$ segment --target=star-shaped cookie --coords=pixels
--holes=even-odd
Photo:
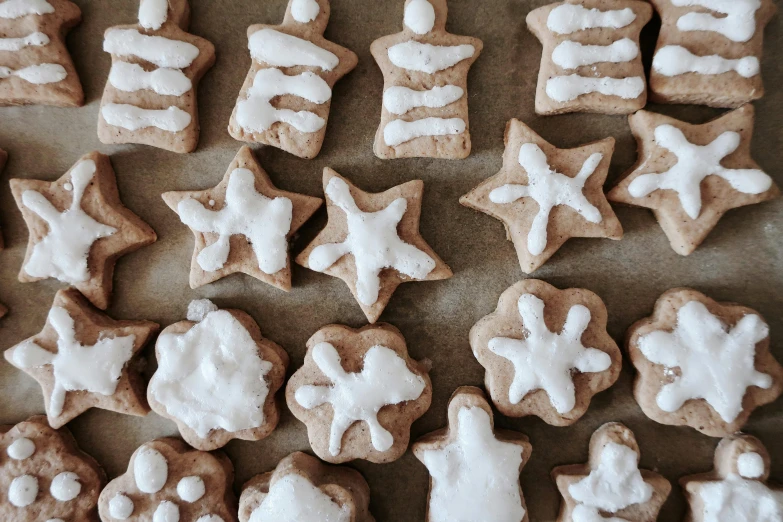
[[[370,323],[377,321],[398,285],[405,282],[442,280],[452,276],[452,272],[420,235],[419,226],[423,188],[423,181],[411,181],[377,194],[362,191],[332,169],[324,168],[323,183],[327,200],[328,224],[295,260],[299,265],[340,278],[347,283]]]
[[[753,128],[754,108],[749,104],[704,124],[692,125],[664,115],[641,111],[629,116],[630,128],[638,143],[638,161],[607,195],[610,201],[651,208],[676,253],[687,256],[696,249],[716,225],[721,216],[728,210],[773,199],[779,195],[779,190],[770,176],[761,171],[751,157],[750,145]]]
[[[557,522],[604,520],[635,522],[656,522],[659,512],[671,490],[670,482],[658,474],[638,467],[640,451],[633,432],[621,423],[611,422],[602,426],[593,433],[589,444],[589,463],[560,466],[553,469],[552,476],[563,498]]]
[[[10,179],[12,194],[30,231],[25,259],[18,278],[22,282],[32,282],[52,277],[74,286],[98,308],[106,309],[109,303],[113,282],[114,267],[118,258],[154,242],[157,238],[155,232],[135,214],[125,207],[120,200],[114,171],[108,156],[95,152],[83,156],[70,170],[54,182],[28,179]]]
[[[601,237],[620,240],[623,228],[602,192],[614,147],[614,138],[608,138],[572,149],[560,149],[550,144],[519,120],[513,119],[508,122],[505,133],[505,149],[502,169],[460,198],[460,203],[499,219],[504,223],[508,238],[513,242],[523,271],[530,274],[542,265],[571,237]]]
[[[41,332],[4,352],[5,360],[37,380],[43,392],[49,423],[54,428],[60,427],[87,410],[94,407],[127,414],[143,416],[149,412],[146,396],[146,384],[141,375],[138,358],[142,349],[159,328],[158,324],[147,321],[114,320],[96,309],[74,288],[57,291],[45,325]]]
[[[162,196],[167,205],[179,215],[181,220],[190,227],[195,237],[195,247],[191,261],[190,288],[197,288],[237,272],[247,274],[287,292],[291,287],[291,271],[288,250],[288,241],[322,204],[322,199],[276,189],[248,146],[242,146],[220,183],[212,188],[200,191],[166,192]]]

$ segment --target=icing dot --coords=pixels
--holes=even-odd
[[[81,490],[81,485],[78,480],[79,478],[77,474],[72,472],[64,472],[57,475],[53,480],[50,487],[50,492],[55,499],[63,502],[72,500],[78,496]]]
[[[433,29],[435,20],[435,14],[434,7],[426,0],[411,0],[405,8],[404,17],[404,24],[413,31],[418,34],[425,34],[429,32]]]
[[[63,188],[67,191],[71,191],[73,190],[73,186],[70,182],[66,182],[63,186]]]
[[[217,515],[209,514],[202,516],[198,518],[196,522],[225,522],[223,518]]]
[[[765,467],[763,459],[758,453],[752,452],[740,454],[737,460],[737,469],[740,475],[745,478],[754,479],[760,478],[764,475]]]
[[[7,453],[10,458],[17,460],[23,460],[32,456],[35,451],[35,444],[29,438],[18,438],[7,449]]]
[[[209,200],[209,204],[210,206],[214,206],[216,204],[215,200]]]
[[[131,499],[122,494],[117,494],[109,501],[109,513],[114,519],[124,520],[130,517],[134,510],[134,505]]]
[[[314,0],[294,0],[291,6],[291,13],[296,21],[302,23],[307,23],[313,21],[317,17],[320,12],[320,5]]]
[[[26,507],[34,502],[38,493],[38,482],[36,478],[30,475],[24,475],[14,479],[11,483],[8,492],[8,499],[15,507]]]
[[[218,307],[213,302],[208,299],[197,299],[199,300],[194,300],[189,303],[186,317],[188,321],[201,322],[209,313],[217,311]]]
[[[155,493],[161,490],[165,484],[168,478],[168,468],[166,459],[157,451],[151,448],[145,448],[138,454],[134,460],[134,475],[137,487],[141,491],[145,493]]]
[[[203,480],[197,476],[189,476],[180,480],[177,486],[177,492],[180,498],[185,501],[191,503],[196,501],[203,497],[205,493],[205,486]]]
[[[178,522],[180,518],[180,514],[178,506],[174,503],[170,501],[162,501],[156,509],[153,515],[153,522]]]

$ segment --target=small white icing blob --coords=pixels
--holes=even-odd
[[[654,128],[655,144],[675,154],[677,160],[676,164],[665,172],[644,174],[634,179],[628,186],[628,193],[635,198],[641,198],[657,190],[672,190],[676,192],[685,213],[694,220],[699,217],[702,204],[700,184],[707,176],[716,175],[727,181],[733,189],[746,194],[759,194],[768,190],[772,185],[772,179],[765,173],[757,169],[734,169],[726,168],[721,165],[722,160],[731,154],[739,147],[741,140],[739,133],[732,131],[724,132],[707,145],[702,146],[690,143],[681,130],[668,123]]]
[[[625,99],[633,99],[638,97],[643,93],[645,86],[644,78],[636,76],[623,78],[597,77],[587,77],[576,74],[564,76],[555,76],[547,80],[546,87],[546,93],[549,98],[558,102],[566,102],[571,101],[583,95],[596,92],[606,96],[615,96]]]
[[[387,88],[383,95],[383,106],[390,112],[397,115],[402,115],[415,108],[421,107],[434,108],[439,108],[444,107],[462,98],[464,90],[456,85],[445,85],[444,87],[436,86],[428,90],[414,90],[407,87],[399,86],[394,86]]]
[[[63,189],[70,192],[71,191],[73,190],[73,185],[69,182],[67,182],[63,184]]]
[[[104,51],[117,56],[132,56],[137,57],[161,67],[181,69],[189,67],[199,54],[199,49],[195,45],[182,41],[169,39],[161,36],[152,36],[141,34],[137,29],[111,29],[106,34],[103,46]]]
[[[394,444],[393,435],[378,422],[377,414],[384,406],[414,400],[420,396],[426,385],[424,379],[409,370],[405,361],[394,351],[384,346],[377,345],[370,348],[364,356],[362,372],[348,373],[342,368],[340,356],[334,346],[326,342],[321,342],[312,349],[312,358],[319,370],[332,381],[333,386],[305,385],[295,391],[295,400],[306,409],[311,409],[326,403],[332,405],[333,415],[330,432],[329,451],[334,456],[339,455],[344,434],[353,423],[363,421],[369,426],[372,446],[379,451],[387,451]]]
[[[244,326],[230,312],[219,310],[210,313],[200,322],[182,334],[164,334],[159,337],[157,347],[159,352],[158,369],[151,379],[148,390],[152,397],[164,406],[168,413],[195,431],[203,439],[215,428],[233,432],[259,427],[265,423],[264,406],[269,390],[265,377],[274,366],[260,357],[258,345]]]
[[[66,502],[74,499],[80,494],[82,486],[76,473],[72,472],[63,472],[55,476],[50,486],[50,493],[57,501]]]
[[[139,490],[145,493],[155,493],[161,490],[165,485],[168,479],[168,464],[165,458],[161,453],[154,449],[149,447],[145,447],[138,453],[134,459],[133,471],[136,484]]]
[[[675,76],[690,73],[695,73],[705,75],[715,75],[733,71],[745,78],[749,78],[759,74],[760,70],[758,57],[748,56],[737,59],[727,59],[717,55],[699,56],[695,55],[685,48],[678,45],[667,45],[658,50],[653,59],[653,70],[665,76]]]
[[[15,460],[23,460],[28,458],[34,454],[36,448],[33,441],[24,437],[20,437],[10,444],[6,450],[9,457]]]
[[[601,213],[585,196],[583,192],[586,181],[595,171],[603,157],[601,153],[593,153],[586,159],[577,175],[573,178],[557,172],[550,168],[546,155],[537,144],[525,143],[519,148],[518,163],[526,172],[528,179],[528,185],[507,184],[492,190],[489,195],[490,201],[497,204],[509,204],[526,197],[532,198],[539,206],[528,235],[527,248],[532,255],[539,255],[545,250],[547,243],[547,229],[550,212],[555,206],[562,205],[568,206],[590,223],[600,223],[602,219]]]
[[[50,63],[33,65],[16,70],[4,66],[0,66],[0,79],[3,79],[15,76],[29,83],[36,85],[50,84],[59,82],[66,78],[67,72],[62,65]]]
[[[441,136],[461,134],[466,131],[466,124],[464,120],[460,118],[448,118],[428,117],[421,119],[412,121],[394,120],[388,123],[384,128],[384,142],[389,146],[393,147],[420,137],[431,136]]]
[[[124,92],[136,92],[142,90],[151,90],[157,94],[166,95],[181,96],[192,89],[192,81],[178,69],[164,68],[158,68],[151,71],[145,71],[140,65],[123,62],[115,62],[110,69],[109,81],[112,86]]]
[[[547,20],[547,28],[558,34],[569,34],[584,30],[596,28],[618,29],[629,25],[636,19],[636,15],[630,7],[619,10],[612,10],[602,11],[596,8],[588,9],[579,4],[563,3],[550,11]]]
[[[210,299],[199,299],[197,300],[193,300],[189,303],[186,317],[188,321],[198,322],[202,320],[210,313],[218,310],[219,309]]]
[[[205,493],[205,484],[201,477],[197,476],[189,476],[181,479],[177,485],[177,493],[180,498],[188,503],[192,503],[197,501],[203,497]]]
[[[608,45],[589,45],[567,40],[562,42],[553,50],[552,59],[555,64],[565,69],[573,69],[583,66],[598,63],[617,63],[628,62],[636,58],[639,52],[637,44],[629,38],[623,38]]]
[[[290,473],[272,483],[268,493],[264,498],[261,504],[253,510],[248,522],[351,522],[351,510],[347,505],[340,506],[329,496],[301,475],[294,473]]]
[[[711,481],[700,486],[699,493],[703,506],[702,519],[705,522],[776,522],[783,520],[783,494],[770,488],[765,484],[756,480],[748,480],[731,472],[724,480]]]
[[[217,515],[212,514],[208,514],[200,517],[195,521],[198,522],[225,522],[223,518]]]
[[[407,209],[407,199],[398,198],[382,210],[375,212],[365,212],[358,208],[345,181],[335,176],[328,183],[325,191],[330,200],[346,214],[348,230],[347,238],[341,243],[330,243],[317,246],[309,255],[308,264],[313,271],[324,272],[346,254],[353,254],[357,274],[356,291],[359,302],[369,307],[377,301],[380,288],[380,271],[386,268],[392,268],[413,279],[424,279],[436,266],[435,260],[418,248],[403,241],[398,235],[397,228]]]
[[[16,52],[28,47],[37,47],[47,45],[50,41],[49,37],[44,33],[40,32],[33,32],[24,37],[10,38],[0,38],[0,51]]]
[[[755,452],[747,452],[738,456],[736,465],[739,475],[745,478],[752,479],[757,479],[762,477],[765,472],[765,464],[762,456]]]
[[[160,502],[153,514],[152,522],[179,522],[180,518],[180,512],[178,506],[173,502],[164,500]]]
[[[112,518],[123,520],[128,519],[132,514],[134,510],[134,505],[132,500],[128,497],[122,494],[116,494],[109,502],[109,513]]]
[[[653,331],[639,338],[638,345],[643,355],[652,362],[668,368],[680,368],[680,374],[670,383],[663,386],[656,397],[658,407],[667,412],[676,412],[690,399],[704,399],[720,416],[725,422],[733,422],[743,410],[743,399],[749,385],[767,389],[772,385],[772,377],[755,369],[755,345],[769,335],[769,328],[758,315],[748,314],[738,321],[735,326],[729,329],[699,301],[690,301],[678,309],[675,329],[671,332],[660,330]]]
[[[755,12],[761,7],[761,0],[672,0],[673,5],[679,7],[701,7],[718,13],[723,16],[716,16],[710,13],[698,12],[689,12],[679,17],[676,24],[679,31],[709,31],[716,32],[735,42],[746,42],[752,38],[756,30]]]
[[[15,19],[30,15],[42,15],[54,13],[56,9],[46,0],[6,0],[0,4],[0,19]]]
[[[428,33],[433,29],[435,21],[435,10],[431,3],[427,0],[412,0],[405,6],[404,15],[404,24],[415,33],[421,35]]]
[[[29,475],[23,475],[13,479],[8,490],[8,501],[13,505],[17,507],[24,507],[28,506],[34,502],[38,494],[38,481],[36,477]]]
[[[249,49],[252,57],[255,61],[266,63],[274,67],[288,67],[303,66],[318,67],[326,71],[332,71],[339,63],[339,58],[331,52],[316,45],[309,41],[270,29],[266,28],[253,33],[249,39]]]
[[[67,391],[86,391],[107,396],[114,394],[123,370],[125,366],[132,356],[135,339],[134,335],[115,337],[100,337],[95,345],[84,345],[76,340],[76,325],[66,309],[56,306],[50,310],[47,320],[57,334],[57,352],[53,353],[28,340],[12,348],[11,359],[18,368],[33,368],[49,365],[53,366],[54,384],[48,404],[48,413],[53,417],[58,417],[62,412]]]
[[[291,14],[296,21],[303,24],[308,23],[316,19],[320,12],[320,6],[316,0],[293,0],[291,4]]]
[[[147,29],[159,30],[166,21],[168,13],[168,0],[141,0],[139,9],[138,18],[141,26]]]
[[[101,109],[101,114],[107,124],[124,128],[128,130],[135,131],[145,128],[154,127],[170,132],[180,132],[189,126],[192,118],[189,113],[173,106],[165,110],[157,110],[145,109],[127,104],[106,104]]]
[[[468,44],[453,46],[434,45],[411,40],[394,45],[388,49],[388,57],[395,66],[408,70],[418,71],[432,74],[449,68],[468,58],[472,57],[475,53],[475,46]]]
[[[422,459],[431,476],[431,487],[428,513],[430,522],[478,521],[509,522],[519,522],[525,515],[519,488],[519,472],[522,461],[522,448],[514,444],[497,440],[492,431],[489,414],[483,409],[476,407],[465,407],[459,410],[457,431],[455,440],[442,448],[423,452]]]

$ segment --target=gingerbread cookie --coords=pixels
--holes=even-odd
[[[243,486],[239,506],[239,522],[375,522],[368,509],[370,493],[368,484],[359,472],[347,467],[325,465],[315,458],[301,452],[295,452],[282,459],[274,471],[255,476]]]
[[[384,76],[384,89],[381,118],[374,145],[375,155],[382,159],[413,157],[428,157],[452,159],[461,159],[470,155],[471,145],[468,121],[467,75],[469,70],[483,49],[482,41],[476,38],[454,35],[446,32],[447,0],[405,0],[403,32],[380,38],[372,43],[371,51]]]
[[[662,22],[650,74],[651,100],[660,103],[680,103],[709,105],[715,107],[736,107],[762,97],[764,93],[759,61],[762,53],[764,28],[777,10],[773,0],[741,0],[734,2],[723,2],[711,0],[652,0]]]
[[[610,387],[619,376],[622,365],[620,349],[606,331],[607,313],[605,305],[597,295],[585,289],[560,290],[542,281],[527,279],[514,284],[501,295],[496,311],[477,322],[470,331],[470,343],[474,354],[485,370],[485,385],[495,406],[505,415],[517,417],[535,415],[552,425],[563,426],[576,422],[586,411],[593,395]]]
[[[594,432],[590,440],[588,463],[562,466],[553,469],[552,476],[563,498],[557,522],[598,522],[602,521],[655,522],[662,506],[671,491],[671,485],[664,477],[654,472],[639,468],[640,451],[633,432],[621,423],[611,422],[604,425]]]
[[[44,416],[34,416],[14,426],[0,426],[0,489],[3,500],[0,504],[0,519],[9,522],[62,522],[67,521],[98,522],[97,506],[99,494],[106,481],[105,474],[96,461],[80,450],[71,434],[66,428],[52,429]]]
[[[754,108],[749,104],[702,125],[692,125],[664,115],[641,111],[629,117],[630,128],[638,143],[638,161],[608,194],[608,200],[652,209],[672,247],[678,254],[687,255],[693,252],[716,225],[721,216],[728,210],[773,199],[779,195],[779,190],[770,176],[761,171],[751,157],[750,144],[753,128]]]
[[[428,410],[432,396],[432,386],[429,376],[429,361],[415,361],[409,357],[404,337],[395,327],[385,323],[356,330],[342,325],[329,325],[316,332],[308,341],[304,365],[290,379],[286,388],[286,398],[290,411],[307,426],[310,443],[315,453],[323,460],[334,463],[340,463],[355,459],[363,459],[378,463],[392,462],[402,456],[408,448],[411,424]]]
[[[84,102],[84,93],[75,68],[65,43],[66,34],[81,21],[81,11],[76,4],[68,0],[6,0],[0,3],[0,106],[37,104],[70,107],[82,106]]]
[[[727,436],[741,429],[755,408],[773,401],[783,393],[783,369],[770,352],[769,328],[761,316],[751,309],[734,303],[719,303],[692,289],[680,288],[667,291],[658,299],[652,316],[641,320],[631,326],[626,335],[626,346],[632,362],[639,373],[635,381],[634,394],[645,415],[662,424],[688,425],[707,435],[715,437]]]
[[[717,522],[721,521],[744,522],[770,522],[783,520],[783,488],[768,483],[770,471],[770,455],[760,440],[752,436],[738,433],[721,440],[715,452],[713,471],[684,477],[679,481],[685,492],[689,505],[688,522]]]
[[[211,42],[186,32],[190,17],[189,0],[140,0],[138,25],[111,26],[105,33],[103,49],[112,55],[112,66],[102,99],[98,127],[98,138],[105,144],[134,143],[149,145],[179,153],[191,152],[197,148],[200,130],[196,94],[198,82],[215,63],[215,49]]]
[[[647,91],[639,44],[640,31],[652,18],[652,8],[648,3],[636,0],[567,0],[538,8],[530,12],[526,18],[528,28],[542,43],[543,51],[535,99],[536,114],[550,115],[571,112],[593,112],[609,114],[628,114],[645,107]]]
[[[411,281],[427,281],[447,279],[452,276],[451,270],[435,253],[421,236],[418,229],[423,191],[423,181],[411,181],[377,194],[363,192],[330,168],[324,168],[323,182],[329,219],[326,227],[296,259],[297,263],[310,269],[337,277],[346,282],[370,323],[376,322],[399,284]]]
[[[322,199],[277,189],[255,158],[250,148],[243,146],[230,165],[222,181],[215,187],[201,191],[167,192],[162,195],[165,202],[193,232],[196,243],[191,262],[190,287],[197,288],[237,272],[244,273],[286,291],[291,289],[291,271],[288,250],[288,241],[322,204]]]
[[[505,225],[507,236],[514,244],[523,271],[530,274],[542,265],[571,237],[602,237],[619,240],[623,233],[620,223],[606,199],[603,189],[614,147],[614,138],[609,138],[573,149],[559,149],[547,142],[521,121],[512,118],[507,124],[505,134],[505,149],[502,169],[460,198],[460,204],[485,213],[502,221]]]
[[[193,450],[176,438],[161,438],[149,442],[138,448],[131,457],[127,472],[111,481],[101,493],[98,502],[100,517],[103,522],[138,520],[157,522],[236,522],[237,501],[232,488],[234,476],[233,467],[229,459],[221,452],[210,453]]]
[[[95,152],[83,156],[70,170],[54,182],[26,179],[10,179],[12,193],[30,231],[25,259],[19,275],[20,282],[33,282],[48,278],[55,278],[75,287],[100,309],[107,309],[112,288],[114,267],[119,257],[152,243],[157,239],[155,232],[135,214],[125,207],[120,200],[114,171],[108,156]]]
[[[438,522],[456,520],[490,520],[494,522],[528,522],[529,518],[519,480],[520,472],[529,460],[532,448],[526,436],[517,432],[495,429],[492,411],[481,390],[474,387],[464,386],[457,389],[450,399],[448,409],[448,427],[426,435],[413,444],[413,453],[428,469],[430,477],[426,522]]]
[[[59,428],[88,409],[95,407],[127,414],[145,416],[150,410],[145,397],[146,383],[141,374],[140,352],[159,328],[159,324],[148,321],[114,320],[97,310],[73,287],[57,292],[45,326],[41,332],[3,352],[7,361],[36,379],[42,387],[49,423],[52,427]]]
[[[230,134],[237,140],[274,146],[300,157],[310,159],[317,156],[323,143],[331,104],[332,90],[336,82],[357,66],[358,56],[351,51],[323,38],[330,14],[329,0],[289,0],[283,23],[279,25],[253,25],[248,28],[249,47],[252,64],[238,97],[228,128]]]
[[[151,408],[158,414],[175,422],[186,442],[199,450],[210,451],[224,446],[232,439],[259,440],[269,435],[277,425],[280,413],[275,400],[275,393],[282,387],[289,360],[286,352],[274,342],[263,338],[256,322],[247,314],[238,310],[220,310],[208,300],[193,301],[189,306],[187,320],[170,325],[162,331],[156,343],[157,370],[150,380],[147,395]]]

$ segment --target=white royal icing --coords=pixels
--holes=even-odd
[[[466,131],[466,124],[464,120],[460,118],[447,118],[430,117],[412,121],[406,121],[398,119],[390,122],[384,127],[384,140],[387,145],[393,147],[420,137],[431,136],[441,136],[461,134]]]
[[[628,186],[628,193],[635,198],[644,197],[657,190],[672,190],[676,192],[683,209],[691,219],[698,219],[702,204],[700,184],[707,176],[716,175],[727,181],[733,189],[746,194],[759,194],[768,190],[772,185],[772,179],[759,169],[732,169],[723,167],[720,162],[737,149],[741,140],[739,133],[732,131],[724,132],[707,145],[701,146],[689,142],[680,129],[665,123],[655,128],[654,132],[655,144],[675,154],[677,161],[675,165],[665,172],[644,174],[634,179]]]
[[[55,476],[50,486],[50,493],[57,501],[66,502],[75,499],[80,493],[82,487],[77,474],[73,472],[62,472]]]
[[[526,197],[533,198],[539,206],[528,235],[527,248],[532,255],[540,255],[547,246],[547,228],[551,209],[558,205],[567,205],[589,222],[598,223],[602,221],[601,213],[593,204],[588,201],[583,192],[585,183],[600,163],[603,157],[601,153],[593,153],[586,159],[577,175],[573,178],[552,170],[544,153],[538,145],[531,143],[525,143],[519,148],[518,163],[526,172],[528,179],[527,185],[507,184],[492,190],[489,195],[490,201],[497,204],[509,204]]]
[[[199,437],[206,438],[211,430],[220,429],[232,432],[256,428],[265,423],[264,406],[269,390],[264,378],[273,367],[272,363],[261,359],[257,343],[243,325],[227,311],[220,310],[207,314],[204,319],[182,334],[167,333],[158,337],[158,368],[149,384],[149,392],[154,399],[163,405],[168,413],[195,431]]]
[[[165,110],[155,110],[145,109],[127,104],[112,104],[104,105],[101,109],[101,113],[107,124],[120,127],[132,131],[136,131],[144,128],[153,127],[169,132],[180,132],[189,126],[192,118],[190,114],[176,107],[172,106]]]
[[[224,267],[230,252],[230,238],[234,235],[244,236],[250,243],[258,261],[259,268],[266,274],[273,274],[285,268],[288,262],[288,250],[287,235],[290,231],[293,209],[291,200],[284,197],[269,198],[258,192],[255,187],[255,177],[252,171],[242,168],[236,168],[230,175],[226,192],[225,206],[217,211],[206,208],[198,201],[189,198],[179,202],[177,211],[183,223],[200,233],[218,233],[217,241],[201,250],[197,258],[198,265],[205,271],[215,271]]]
[[[333,382],[332,386],[305,385],[295,391],[295,400],[306,409],[312,409],[328,402],[332,407],[333,415],[330,434],[329,450],[333,457],[340,454],[343,434],[356,422],[365,422],[369,427],[372,445],[377,451],[387,451],[393,444],[393,435],[378,422],[377,414],[384,406],[414,400],[420,397],[425,387],[425,380],[409,370],[404,359],[391,349],[378,345],[371,347],[364,356],[362,372],[348,373],[342,368],[340,356],[333,345],[322,341],[313,348],[312,357],[319,370]]]
[[[0,4],[0,19],[14,19],[30,15],[41,15],[55,13],[54,7],[46,0],[6,0]]]
[[[561,415],[571,411],[575,405],[575,389],[572,373],[572,368],[584,373],[606,371],[611,365],[611,357],[601,350],[585,347],[580,340],[591,319],[590,309],[582,305],[573,305],[569,310],[566,321],[560,333],[550,332],[544,321],[544,301],[531,294],[523,294],[518,301],[518,311],[528,335],[523,339],[497,337],[490,339],[488,346],[490,351],[510,361],[514,368],[514,377],[509,389],[509,401],[516,405],[531,391],[542,389],[548,394],[551,404]]]
[[[36,448],[33,441],[24,437],[14,440],[8,447],[6,451],[9,457],[15,460],[23,460],[29,458],[34,454]]]
[[[293,0],[291,4],[291,13],[293,17],[297,22],[305,24],[315,20],[320,12],[320,6],[316,0]]]
[[[123,520],[128,519],[132,514],[134,510],[134,505],[131,499],[122,494],[116,494],[109,502],[109,513],[112,518]]]
[[[441,522],[490,520],[494,522],[519,522],[525,515],[519,488],[519,474],[522,461],[522,448],[518,445],[497,440],[492,430],[489,414],[483,409],[476,407],[463,407],[458,414],[458,424],[455,440],[441,449],[428,450],[423,453],[422,460],[431,475],[431,485],[428,514],[430,522]]]
[[[124,367],[133,355],[134,335],[114,337],[100,337],[94,345],[84,345],[75,339],[75,324],[65,308],[55,306],[49,311],[48,321],[57,334],[57,353],[51,353],[29,339],[13,348],[12,359],[14,364],[21,368],[31,368],[49,365],[53,367],[54,384],[49,402],[49,412],[52,417],[57,417],[62,413],[66,392],[82,390],[107,396],[114,395]]]
[[[217,515],[209,514],[200,517],[195,521],[198,522],[225,522],[223,518]]]
[[[421,107],[432,108],[442,108],[462,98],[464,94],[464,90],[458,86],[452,85],[447,85],[443,86],[436,86],[428,90],[415,90],[407,87],[399,86],[393,86],[388,88],[383,95],[383,106],[391,113],[398,115],[402,115],[413,109]]]
[[[738,456],[736,465],[739,475],[746,478],[755,479],[761,478],[765,472],[765,464],[762,456],[755,452],[747,452]]]
[[[49,37],[44,33],[40,32],[33,32],[24,37],[10,38],[0,38],[0,51],[16,52],[31,46],[37,47],[47,45],[50,41]]]
[[[138,17],[140,25],[146,29],[159,30],[166,21],[168,13],[168,0],[141,0],[139,10]]]
[[[634,41],[628,38],[623,38],[608,45],[589,45],[567,40],[560,43],[554,50],[552,54],[552,59],[555,64],[564,69],[573,69],[582,66],[608,62],[614,63],[629,62],[638,56],[638,47]]]
[[[342,243],[331,243],[318,246],[310,253],[308,263],[312,270],[324,272],[346,254],[353,255],[357,275],[356,292],[359,302],[369,307],[377,301],[380,287],[379,272],[386,268],[392,268],[413,279],[424,279],[435,267],[435,261],[427,254],[416,247],[403,241],[398,235],[397,228],[407,209],[407,199],[398,198],[385,208],[376,212],[364,212],[358,208],[345,181],[337,177],[332,177],[326,188],[326,194],[333,203],[345,212],[347,219],[348,235]]]
[[[619,10],[612,10],[602,11],[596,8],[588,9],[578,4],[563,3],[550,11],[547,20],[548,29],[559,34],[568,34],[589,29],[598,28],[619,29],[632,23],[637,16],[630,7]]]
[[[765,484],[756,480],[749,480],[731,472],[725,479],[703,483],[698,491],[703,506],[702,517],[703,522],[777,522],[783,519],[783,493],[771,489]]]
[[[296,473],[291,473],[273,482],[261,504],[253,510],[248,522],[348,522],[352,520],[350,507],[344,505],[340,506],[330,497],[304,477]]]
[[[205,485],[203,479],[198,476],[189,476],[181,479],[177,485],[177,493],[180,498],[188,503],[192,503],[197,501],[203,497],[205,493]]]
[[[318,67],[326,71],[332,71],[339,63],[339,58],[331,52],[316,45],[309,41],[271,29],[266,28],[253,33],[249,39],[249,48],[252,58],[259,62],[263,62],[275,67],[288,67],[303,66]]]
[[[174,40],[159,36],[141,34],[137,29],[111,29],[106,34],[103,46],[104,51],[117,56],[133,56],[152,63],[159,67],[182,69],[190,66],[199,54],[199,49],[194,45],[184,41]]]
[[[556,76],[547,80],[546,87],[546,93],[549,98],[558,102],[566,102],[571,101],[583,95],[597,92],[606,96],[615,96],[625,99],[634,99],[641,95],[645,87],[645,82],[643,78],[637,76],[622,78],[596,77],[589,77],[572,74],[564,76]]]
[[[673,5],[679,7],[698,7],[707,9],[718,13],[723,16],[716,16],[710,13],[698,12],[689,12],[679,17],[676,24],[679,31],[707,31],[716,32],[735,42],[746,42],[752,38],[756,30],[755,13],[761,6],[761,0],[672,0]]]
[[[431,74],[447,69],[474,55],[475,47],[469,44],[465,44],[454,46],[448,46],[434,45],[411,40],[394,45],[388,49],[388,57],[395,66],[408,70],[424,72]]]
[[[665,76],[675,76],[690,73],[696,73],[704,75],[715,75],[733,71],[745,78],[750,78],[760,73],[759,59],[753,55],[737,59],[728,59],[717,55],[699,56],[695,55],[685,48],[678,45],[667,45],[658,50],[653,59],[653,70]]]
[[[157,94],[166,95],[181,96],[192,89],[192,81],[178,69],[162,68],[146,71],[139,65],[125,62],[115,62],[110,69],[109,81],[112,86],[124,92],[135,92],[141,90],[151,90]]]
[[[213,302],[208,299],[200,299],[196,300],[192,300],[188,305],[186,317],[188,321],[198,322],[202,320],[210,313],[218,310],[219,308]]]
[[[180,516],[180,512],[178,507],[175,503],[165,500],[159,503],[153,515],[152,522],[179,522]]]
[[[36,477],[29,475],[24,475],[14,478],[11,482],[8,492],[8,501],[13,505],[17,507],[24,507],[28,506],[34,502],[38,494],[38,481]]]
[[[404,25],[410,29],[415,33],[421,35],[429,33],[433,29],[435,20],[435,13],[434,8],[430,2],[426,0],[412,0],[405,6],[404,15]]]
[[[156,450],[150,447],[145,447],[138,453],[134,459],[133,472],[136,485],[141,492],[150,494],[159,492],[165,485],[168,479],[168,463],[164,456]]]
[[[743,410],[743,398],[749,385],[768,389],[772,384],[772,377],[755,370],[755,345],[769,335],[768,327],[758,315],[747,314],[729,329],[699,301],[690,301],[678,309],[675,329],[671,332],[657,330],[644,335],[638,341],[639,348],[645,357],[652,362],[668,368],[679,368],[679,373],[672,382],[663,386],[656,398],[658,407],[667,412],[676,412],[690,399],[704,399],[720,416],[725,422],[733,422]]]
[[[295,76],[288,76],[278,69],[267,68],[257,71],[252,85],[247,92],[247,99],[239,102],[237,106],[237,121],[242,128],[251,132],[264,132],[278,122],[283,122],[304,133],[318,132],[327,122],[315,113],[306,110],[298,111],[287,109],[278,109],[272,106],[271,100],[282,95],[294,95],[316,104],[323,104],[331,99],[332,91],[328,83],[315,73],[307,71]]]
[[[6,79],[15,76],[31,84],[40,85],[60,82],[67,77],[67,72],[62,65],[51,63],[45,63],[25,67],[20,69],[14,70],[8,67],[0,66],[0,79]]]

